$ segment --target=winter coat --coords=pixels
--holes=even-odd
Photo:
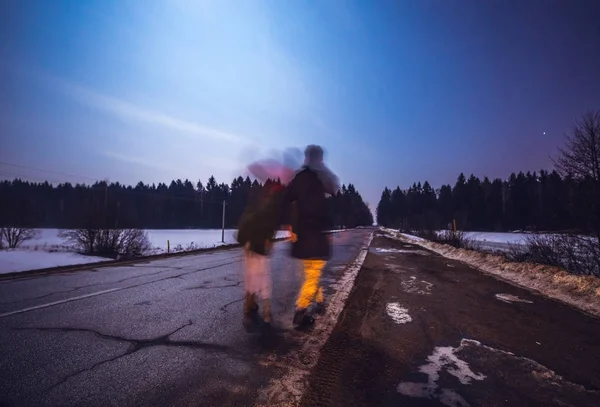
[[[282,223],[289,224],[292,206],[295,202],[295,221],[292,227],[297,239],[292,245],[291,255],[296,258],[303,259],[328,260],[331,256],[331,247],[330,238],[326,232],[332,225],[332,216],[326,198],[326,188],[318,173],[305,165],[296,175],[287,187],[282,200]]]
[[[264,191],[258,199],[247,206],[241,217],[236,238],[239,243],[246,247],[251,251],[263,255],[268,255],[272,246],[273,241],[279,228],[281,201],[283,195],[283,191],[280,186],[276,186]]]

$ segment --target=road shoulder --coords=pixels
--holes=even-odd
[[[599,321],[572,308],[494,279],[460,262],[446,259],[421,247],[389,239],[379,232],[374,240],[338,323],[321,351],[321,357],[312,372],[310,382],[302,400],[303,406],[324,405],[338,406],[403,405],[491,406],[502,405],[560,405],[583,406],[600,405],[600,349],[595,338],[600,337]]]

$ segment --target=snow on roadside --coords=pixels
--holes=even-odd
[[[498,293],[500,294],[495,294],[495,298],[503,302],[509,303],[509,304],[517,302],[520,303],[527,303],[532,305],[533,301],[522,299],[517,296],[511,295],[512,294]]]
[[[79,254],[74,247],[66,243],[59,235],[60,229],[37,229],[37,234],[35,238],[25,242],[17,249],[0,250],[0,274],[33,270],[52,267],[78,265],[111,260],[106,258]],[[203,230],[191,229],[183,230],[146,230],[148,235],[152,248],[146,255],[167,253],[168,244],[172,253],[207,248],[211,248],[236,243],[235,236],[235,230],[225,229],[225,243],[221,242],[222,233],[221,229]],[[288,231],[278,231],[277,238],[290,236]]]
[[[206,248],[212,248],[237,243],[235,236],[237,230],[233,229],[226,229],[224,237],[225,243],[222,242],[222,229],[205,229],[201,230],[193,229],[188,230],[183,229],[181,230],[147,230],[148,236],[153,248],[149,254],[157,254],[166,253],[170,244],[170,252],[175,252],[192,250]],[[285,231],[278,231],[276,238],[284,238],[289,236],[289,232]]]
[[[110,260],[105,258],[93,256],[88,256],[70,252],[53,252],[26,250],[20,250],[6,250],[0,251],[0,274],[25,271],[53,267],[92,263]]]
[[[496,276],[505,281],[510,282],[518,286],[539,292],[546,296],[568,304],[600,317],[600,277],[574,275],[556,267],[527,263],[509,262],[502,256],[463,249],[457,249],[451,246],[411,238],[395,233],[387,233],[401,241],[418,245],[448,258],[464,262],[486,273]]]
[[[152,247],[151,251],[145,254],[155,254],[166,253],[169,243],[171,252],[180,247],[179,251],[183,251],[187,249],[194,249],[218,247],[224,244],[236,244],[235,235],[236,230],[232,229],[225,229],[225,243],[222,242],[222,229],[194,229],[164,230],[146,230]],[[37,229],[37,234],[36,238],[25,242],[17,250],[57,252],[76,252],[75,248],[67,244],[59,235],[60,229]],[[285,237],[289,236],[288,231],[279,231],[277,237]]]
[[[60,229],[37,229],[37,234],[35,238],[25,242],[18,249],[0,250],[0,274],[33,270],[44,268],[84,264],[111,260],[104,258],[79,254],[73,246],[66,243],[59,235]],[[178,230],[146,230],[152,247],[145,255],[151,255],[167,253],[168,249],[172,253],[201,249],[214,248],[225,245],[236,244],[235,229],[225,229],[224,243],[222,243],[222,229],[182,229]],[[278,231],[276,238],[289,238],[289,231]],[[330,233],[340,232],[343,230],[334,230]]]

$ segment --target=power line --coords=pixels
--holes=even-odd
[[[36,176],[29,175],[16,173],[4,170],[0,170],[0,175],[15,177],[14,180],[24,180],[33,182],[33,180],[40,183],[45,183],[43,182],[62,184],[65,182],[63,181],[59,181],[55,179],[47,178],[43,178]],[[13,180],[4,180],[10,182]]]
[[[101,179],[84,176],[80,175],[76,175],[67,173],[60,172],[49,170],[42,169],[34,167],[16,164],[0,161],[0,165],[4,165],[12,167],[26,169],[43,172],[44,173],[53,173],[53,174],[66,176],[97,181],[101,181]]]

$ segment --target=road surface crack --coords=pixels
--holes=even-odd
[[[100,361],[87,368],[80,369],[66,376],[59,381],[48,388],[48,391],[52,390],[68,381],[70,379],[83,373],[91,371],[103,365],[133,354],[143,349],[159,346],[174,347],[180,347],[204,350],[204,351],[225,353],[231,356],[245,361],[249,356],[231,347],[219,344],[185,340],[172,340],[170,337],[185,328],[192,325],[192,321],[190,319],[187,323],[166,334],[157,337],[146,339],[140,339],[128,338],[116,335],[105,334],[93,329],[66,327],[39,327],[13,328],[13,330],[33,330],[51,332],[73,332],[90,333],[102,339],[119,342],[124,342],[129,344],[128,349],[124,352],[111,358]]]
[[[241,302],[245,299],[243,298],[236,300],[230,302],[226,304],[221,307],[220,306],[220,310],[224,312],[228,312],[227,309],[227,307],[231,305],[236,303]]]
[[[242,283],[242,281],[238,281],[237,283],[231,284],[215,286],[209,286],[209,282],[208,284],[202,284],[198,286],[189,287],[185,288],[186,290],[207,289],[216,289],[220,288],[237,287]]]
[[[59,294],[70,293],[85,287],[90,287],[88,286],[80,286],[82,287],[77,287],[67,290],[56,291],[54,292],[35,297],[26,298],[14,301],[0,302],[0,304],[4,305],[8,305],[15,304],[27,301],[42,299],[48,297]]]

